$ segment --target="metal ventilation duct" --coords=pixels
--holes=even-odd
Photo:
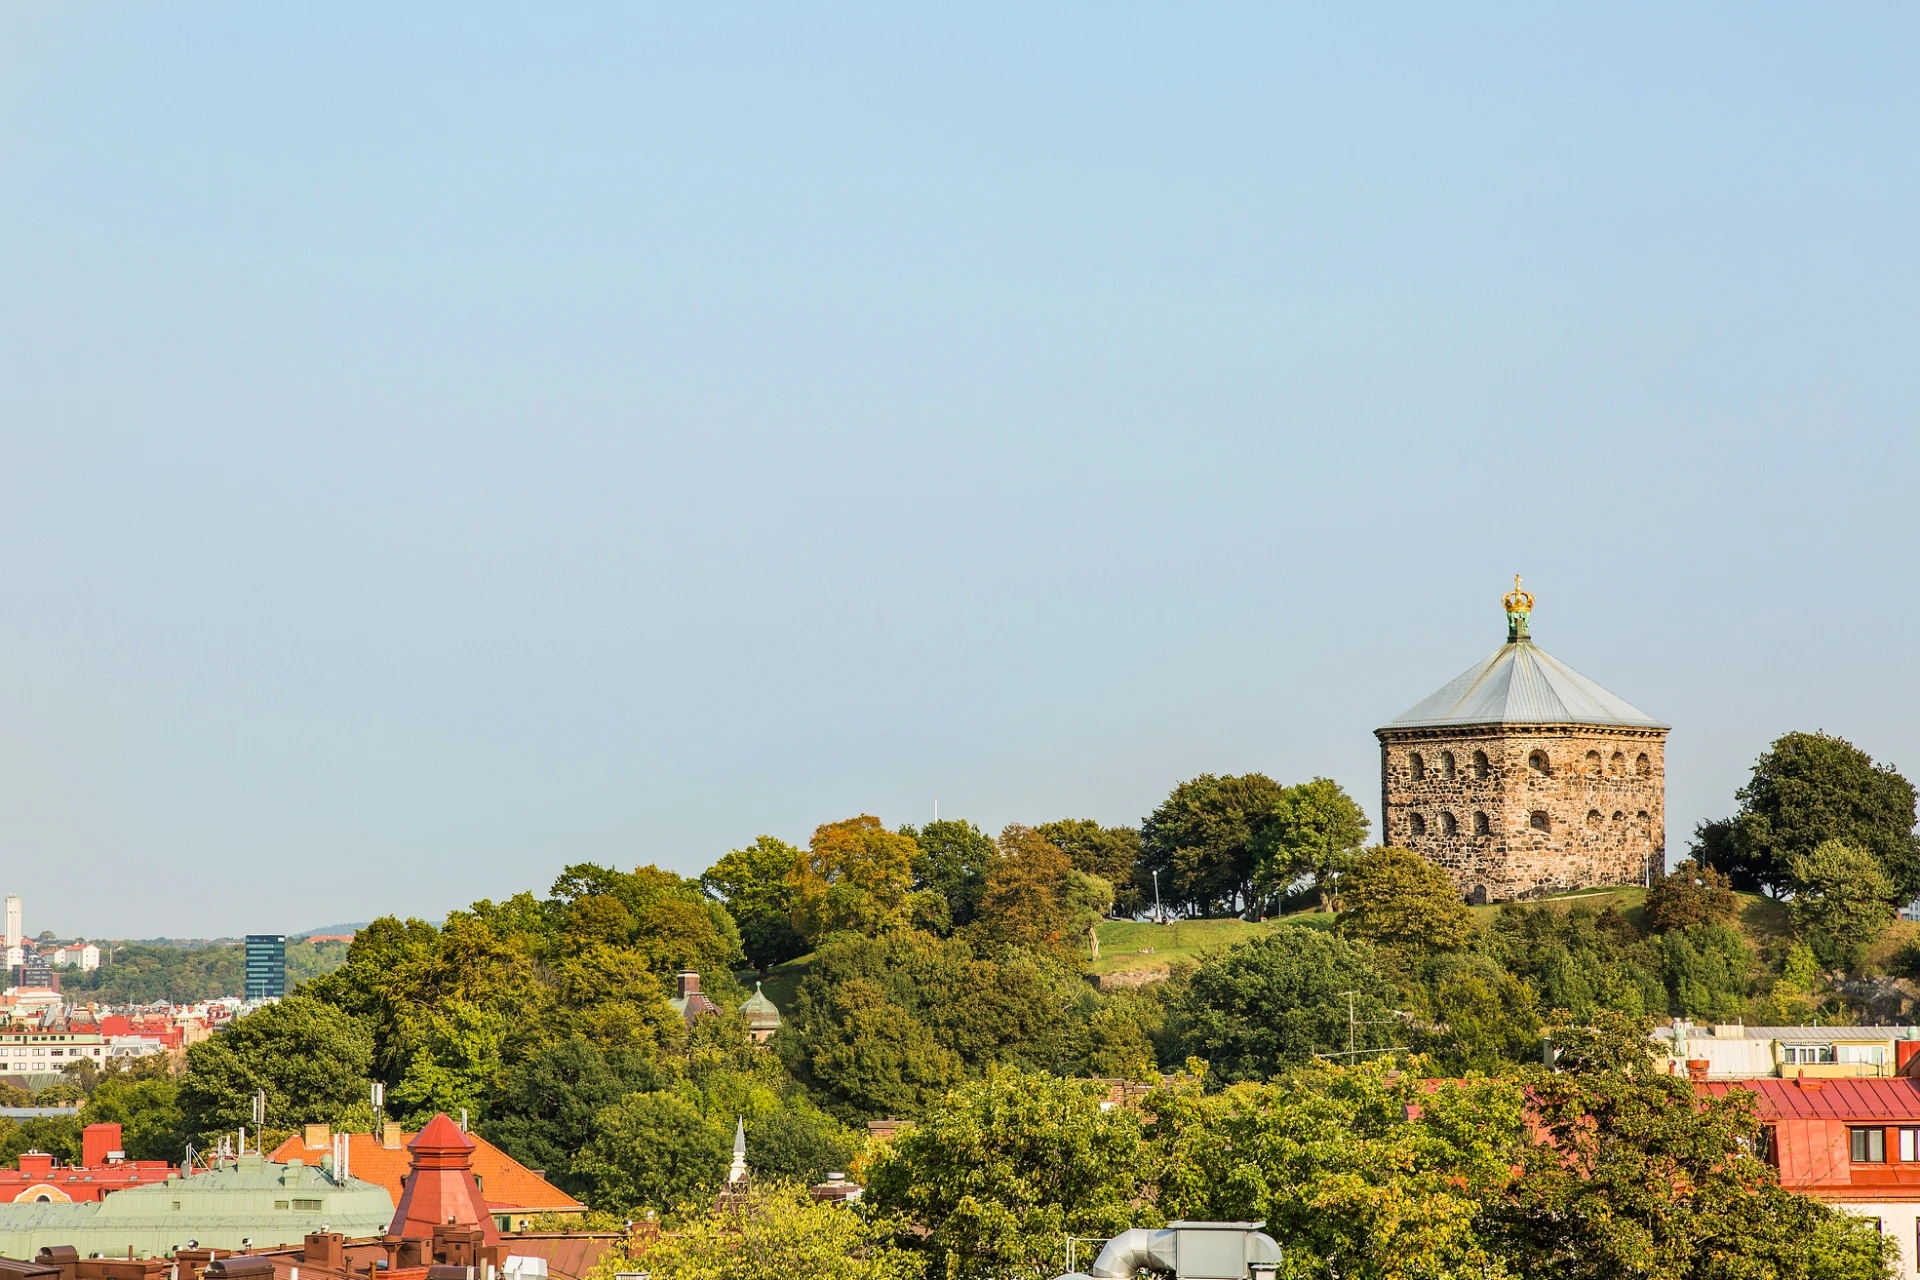
[[[1266,1224],[1263,1220],[1246,1222],[1174,1221],[1164,1229],[1130,1229],[1109,1240],[1092,1265],[1091,1273],[1067,1273],[1058,1280],[1131,1280],[1141,1270],[1172,1276],[1176,1280],[1271,1280],[1282,1256],[1275,1240],[1258,1230]]]

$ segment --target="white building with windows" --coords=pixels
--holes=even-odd
[[[1911,1057],[1920,1052],[1920,1027],[1890,1026],[1824,1026],[1770,1027],[1723,1024],[1703,1028],[1681,1021],[1653,1033],[1666,1049],[1671,1071],[1711,1080],[1805,1077],[1811,1079],[1896,1077]]]
[[[49,954],[50,964],[55,967],[77,967],[84,972],[97,969],[100,964],[100,949],[95,945],[89,944],[57,948]]]
[[[99,1066],[107,1057],[108,1045],[99,1033],[89,1033],[24,1031],[20,1032],[0,1032],[0,1070],[9,1073],[57,1073],[76,1059],[87,1059]]]

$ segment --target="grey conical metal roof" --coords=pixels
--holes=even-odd
[[[1383,727],[1391,729],[1503,724],[1584,724],[1665,729],[1669,727],[1542,651],[1523,633]]]

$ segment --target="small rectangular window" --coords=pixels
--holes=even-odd
[[[1884,1129],[1876,1128],[1854,1128],[1850,1130],[1851,1160],[1856,1163],[1885,1163]]]
[[[288,1201],[284,1200],[276,1200],[273,1207],[277,1210],[287,1210],[290,1206]]]
[[[1920,1128],[1901,1128],[1899,1141],[1900,1161],[1905,1162],[1913,1162],[1920,1159]]]
[[[296,1211],[307,1212],[321,1212],[324,1203],[319,1199],[295,1199],[292,1206]]]

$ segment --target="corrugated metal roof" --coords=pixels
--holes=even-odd
[[[1542,651],[1526,637],[1510,642],[1386,725],[1390,729],[1499,724],[1587,724],[1655,728],[1670,728]]]
[[[1801,1081],[1790,1079],[1762,1079],[1703,1083],[1697,1087],[1714,1096],[1723,1096],[1736,1089],[1757,1094],[1760,1116],[1768,1119],[1790,1117],[1842,1120],[1892,1121],[1920,1124],[1920,1080],[1898,1078],[1830,1079]]]
[[[1889,1026],[1869,1025],[1855,1026],[1746,1026],[1742,1035],[1722,1038],[1738,1038],[1825,1042],[1842,1041],[1889,1041],[1905,1039],[1920,1039],[1920,1029],[1908,1026]]]

